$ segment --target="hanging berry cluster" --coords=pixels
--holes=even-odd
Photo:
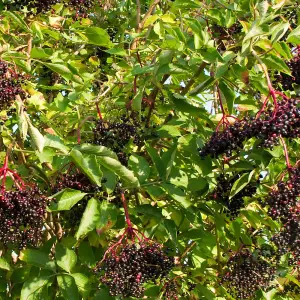
[[[300,194],[300,167],[295,167],[293,168],[288,168],[289,178],[286,182],[281,181],[277,184],[276,188],[271,191],[265,199],[261,201],[264,206],[268,206],[268,213],[271,218],[275,220],[280,220],[283,225],[279,233],[275,234],[272,239],[278,250],[278,254],[282,255],[290,252],[290,265],[298,265],[300,262],[300,208],[298,198]]]
[[[17,95],[24,99],[26,97],[26,93],[25,92],[22,88],[21,83],[23,83],[24,78],[25,77],[19,74],[18,74],[8,67],[7,63],[3,61],[0,61],[0,110],[3,110],[9,107],[13,103],[16,98]]]
[[[10,245],[17,246],[21,249],[27,246],[37,246],[42,238],[43,226],[43,222],[46,211],[47,202],[47,197],[40,191],[38,187],[26,187],[25,189],[5,192],[0,198],[0,241],[5,245]]]
[[[242,173],[240,173],[230,178],[226,178],[224,174],[221,174],[217,179],[217,188],[213,191],[212,196],[213,199],[221,203],[225,206],[225,213],[233,219],[239,215],[240,209],[244,207],[244,201],[243,197],[250,197],[256,193],[257,183],[253,182],[249,183],[246,187],[239,192],[230,199],[230,193],[233,185],[236,180],[241,177]]]
[[[3,167],[0,168],[0,178],[2,182],[0,200],[0,240],[5,246],[10,245],[21,249],[27,246],[37,246],[42,237],[43,227],[43,222],[46,211],[46,207],[48,203],[48,199],[37,186],[26,186],[25,184],[16,172],[8,168],[8,154],[5,159]],[[14,189],[6,192],[6,179],[8,176],[12,178],[14,182]]]
[[[113,122],[105,121],[101,119],[97,122],[96,127],[94,130],[94,144],[105,146],[109,148],[114,151],[117,155],[119,159],[122,164],[127,165],[128,159],[128,155],[124,151],[125,147],[131,139],[138,146],[142,145],[143,142],[141,138],[139,127],[139,123],[136,119],[122,116],[120,121]]]
[[[286,62],[286,63],[290,70],[291,74],[292,75],[288,75],[284,73],[279,73],[274,75],[274,85],[278,88],[282,90],[288,90],[293,91],[294,89],[294,84],[299,85],[300,85],[300,46],[298,46],[295,51],[294,56],[290,61]]]
[[[245,299],[253,297],[259,289],[265,290],[270,288],[270,283],[275,277],[276,268],[268,262],[258,255],[257,257],[247,249],[243,249],[231,256],[228,262],[226,273],[222,276],[221,280],[221,284],[225,286],[234,299]]]
[[[229,156],[231,155],[234,150],[242,149],[244,142],[254,137],[260,140],[260,147],[272,148],[275,145],[279,144],[279,136],[286,138],[295,138],[300,137],[300,109],[296,106],[300,103],[299,99],[284,99],[278,103],[274,111],[269,110],[260,112],[256,118],[252,117],[245,117],[241,120],[237,120],[233,125],[227,125],[225,129],[221,132],[214,132],[210,139],[200,151],[200,156],[203,157],[210,155],[215,158],[224,153]]]
[[[121,194],[124,207],[127,226],[120,239],[105,252],[104,258],[97,264],[96,271],[101,272],[100,279],[101,283],[107,285],[112,296],[135,297],[142,298],[145,290],[144,284],[148,282],[156,282],[166,277],[174,266],[174,257],[168,256],[162,245],[147,238],[136,229],[132,227],[124,194]]]

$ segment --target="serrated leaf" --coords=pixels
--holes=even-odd
[[[31,122],[28,121],[28,117],[27,119],[29,127],[29,134],[32,140],[33,145],[35,146],[40,153],[42,153],[44,148],[45,142],[44,136],[43,136],[37,128],[33,126]]]
[[[4,12],[2,9],[1,14],[9,17],[19,26],[26,32],[28,33],[32,33],[31,32],[30,28],[29,28],[24,20],[24,19],[21,18],[21,16],[12,12],[7,10],[5,11]]]
[[[144,90],[142,87],[134,97],[132,101],[132,106],[134,110],[140,113],[141,109],[142,100],[143,96]]]
[[[113,204],[108,203],[107,201],[103,201],[100,205],[99,209],[100,215],[96,228],[99,235],[105,232],[111,228],[115,224],[117,220],[118,212],[116,208]]]
[[[140,183],[143,183],[149,177],[150,173],[150,167],[147,161],[144,157],[136,155],[137,154],[132,154],[129,159],[129,163],[128,164],[131,169],[135,174],[138,178]]]
[[[240,178],[235,181],[231,189],[229,200],[230,199],[233,197],[245,187],[250,182],[252,177],[254,174],[255,170],[253,170],[249,173],[246,173],[241,176]]]
[[[45,142],[44,146],[59,150],[63,153],[68,155],[69,149],[68,147],[64,145],[64,143],[60,138],[60,137],[53,135],[47,134],[49,135],[44,136]]]
[[[219,83],[219,87],[221,91],[221,93],[224,97],[225,98],[228,110],[228,113],[231,115],[233,113],[233,109],[235,97],[235,93],[224,81],[220,81]]]
[[[173,185],[164,183],[160,185],[166,192],[168,194],[176,201],[182,206],[185,208],[187,208],[191,206],[191,202],[187,199],[187,196],[185,192],[179,188]]]
[[[175,222],[173,220],[165,219],[167,220],[163,220],[165,221],[163,222],[166,229],[168,233],[170,238],[173,242],[175,244],[177,244],[177,228]]]
[[[23,286],[21,292],[20,300],[33,300],[34,298],[35,293],[39,293],[40,290],[45,286],[51,282],[51,277],[49,276],[38,276],[26,281]]]
[[[180,131],[177,127],[170,125],[162,125],[157,131],[160,137],[177,137],[181,136],[181,132]]]
[[[80,294],[84,297],[88,297],[91,291],[91,285],[89,281],[89,278],[85,275],[81,273],[73,273],[72,276],[74,279]]]
[[[124,166],[117,160],[110,157],[99,157],[99,163],[108,169],[113,172],[123,180],[128,186],[133,187],[139,187],[139,182],[132,171],[128,169]]]
[[[289,75],[291,74],[291,72],[289,68],[284,61],[280,58],[272,54],[268,54],[268,56],[261,59],[267,65],[267,67],[277,71],[285,73]]]
[[[74,190],[68,188],[61,191],[50,197],[50,198],[54,198],[57,202],[52,202],[50,206],[49,207],[50,211],[60,211],[69,210],[77,203],[87,195],[87,193],[84,193],[78,190]]]
[[[96,260],[95,255],[91,246],[88,242],[83,241],[83,242],[80,243],[78,250],[78,255],[79,259],[81,262],[89,267],[94,267],[97,261]]]
[[[9,264],[6,260],[5,258],[1,257],[0,258],[0,269],[2,269],[6,270],[11,271],[11,268]]]
[[[78,239],[85,235],[89,232],[95,229],[100,219],[99,204],[97,200],[93,198],[91,198],[88,202],[87,206],[83,214],[79,227],[75,236],[77,240]]]
[[[175,141],[173,145],[168,151],[164,153],[162,157],[162,161],[164,162],[165,170],[165,180],[168,180],[169,177],[173,167],[175,158],[177,151],[177,141]]]
[[[84,32],[83,30],[82,32],[87,38],[88,43],[109,48],[113,45],[112,44],[110,40],[110,36],[108,34],[104,29],[97,27],[87,27]]]
[[[296,28],[288,35],[287,40],[288,43],[292,43],[296,45],[300,44],[300,26],[299,26]]]
[[[18,118],[18,126],[21,140],[24,142],[27,136],[28,130],[28,123],[25,115],[23,110],[21,110],[21,111]]]
[[[55,263],[54,261],[50,260],[49,255],[39,250],[30,249],[26,249],[20,252],[19,259],[25,262],[29,265],[35,266],[40,268],[47,269],[54,271],[56,270]]]
[[[101,186],[102,173],[99,167],[99,165],[94,155],[84,155],[79,151],[74,148],[71,150],[70,155],[75,163],[81,170],[81,171],[87,175],[92,182],[99,186]]]
[[[69,249],[61,244],[57,244],[55,248],[55,258],[58,266],[69,273],[71,272],[72,268],[76,265],[77,259],[76,253],[72,250]]]
[[[104,146],[100,146],[88,144],[80,144],[82,145],[75,146],[74,149],[86,154],[92,154],[98,156],[106,156],[117,159],[117,156],[115,152]]]
[[[71,275],[63,274],[64,275],[59,275],[57,276],[57,280],[59,288],[63,295],[65,299],[79,300],[79,295],[75,280]]]

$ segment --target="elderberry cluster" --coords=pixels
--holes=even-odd
[[[243,197],[250,197],[256,193],[257,183],[252,182],[247,185],[244,189],[239,192],[230,199],[230,192],[235,181],[244,174],[240,173],[230,178],[226,178],[224,174],[221,174],[217,179],[217,186],[212,195],[215,200],[222,203],[226,208],[225,212],[233,219],[239,215],[240,209],[244,207],[244,202]]]
[[[242,249],[241,251],[231,256],[228,262],[226,273],[222,276],[221,280],[221,284],[225,286],[234,299],[245,299],[253,297],[259,289],[265,290],[269,288],[271,281],[274,280],[276,268],[269,263],[265,260],[260,257],[256,257],[247,249]]]
[[[278,219],[285,223],[288,220],[294,215],[299,214],[300,208],[297,208],[298,199],[297,198],[300,194],[300,168],[293,168],[289,170],[290,176],[289,180],[286,182],[280,181],[277,185],[277,189],[272,190],[268,195],[262,202],[264,206],[268,205],[268,213],[270,217],[275,220]]]
[[[252,117],[245,117],[231,125],[229,125],[221,132],[214,132],[209,140],[199,152],[201,157],[209,155],[216,158],[220,155],[225,153],[226,155],[230,156],[234,150],[237,150],[243,148],[243,143],[251,138],[255,137],[261,141],[259,146],[273,149],[272,148],[273,146],[279,144],[279,137],[280,135],[285,138],[295,138],[300,137],[300,110],[297,106],[299,103],[299,99],[284,99],[278,103],[278,107],[276,107],[274,112],[270,110],[263,111],[260,116],[256,118]]]
[[[144,283],[151,281],[154,282],[166,277],[174,265],[174,258],[166,255],[160,244],[154,243],[148,243],[142,242],[138,244],[127,244],[122,246],[118,253],[109,253],[109,254],[100,265],[98,270],[104,272],[100,279],[102,283],[108,286],[111,295],[115,296],[119,295],[125,297],[133,297],[142,298],[144,293],[145,288],[143,287]]]
[[[7,63],[3,61],[0,61],[0,110],[4,110],[12,104],[18,94],[21,98],[25,98],[26,94],[24,90],[22,89],[21,84],[22,83],[24,78],[20,75],[9,69]]]
[[[37,246],[42,237],[43,221],[46,211],[46,207],[48,202],[46,197],[38,187],[27,187],[26,189],[18,191],[8,191],[0,196],[0,241],[5,245],[9,245],[18,246],[20,250],[27,246]]]
[[[131,139],[132,139],[135,144],[139,146],[142,145],[142,141],[139,130],[139,122],[133,119],[133,120],[123,115],[120,120],[121,121],[111,122],[105,121],[101,119],[97,122],[96,127],[94,130],[94,144],[105,146],[109,148],[114,151],[117,155],[119,159],[122,164],[127,165],[128,159],[128,155],[124,151],[125,147]]]
[[[275,86],[279,89],[286,91],[287,90],[293,91],[294,89],[294,84],[299,85],[300,83],[300,50],[299,45],[294,56],[290,61],[286,62],[286,63],[289,68],[291,72],[291,76],[280,72],[274,75],[274,80],[273,82]]]

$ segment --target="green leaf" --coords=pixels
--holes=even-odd
[[[59,275],[57,276],[57,280],[59,288],[62,293],[64,298],[67,300],[71,299],[74,300],[79,300],[79,296],[78,289],[76,285],[75,280],[71,275],[63,274],[64,275]]]
[[[96,228],[99,235],[105,232],[115,225],[114,224],[118,221],[117,220],[118,212],[115,206],[107,201],[103,201],[101,204],[99,209],[100,213],[100,217],[97,224]]]
[[[25,115],[23,109],[21,109],[21,111],[18,117],[18,126],[21,140],[24,142],[27,136],[28,130],[28,123]]]
[[[221,93],[224,97],[226,101],[227,106],[229,114],[231,115],[233,113],[233,109],[235,97],[235,93],[224,81],[220,81],[219,83],[219,87],[221,91]]]
[[[26,249],[22,251],[21,252],[19,258],[20,260],[25,262],[30,265],[38,267],[44,269],[48,269],[52,271],[56,270],[55,262],[51,260],[50,261],[49,255],[39,250],[30,249]]]
[[[70,153],[71,156],[73,160],[76,164],[81,170],[81,171],[87,175],[92,182],[99,186],[101,186],[102,173],[99,167],[99,165],[94,155],[88,156],[89,155],[84,155],[79,151],[74,148]]]
[[[173,242],[175,244],[177,244],[177,227],[174,221],[173,220],[165,219],[167,220],[163,220],[165,221],[163,222],[166,229],[168,233],[170,238]]]
[[[181,136],[181,133],[177,127],[170,125],[164,125],[158,129],[157,132],[159,135],[159,136],[163,138],[168,137],[177,137]]]
[[[189,94],[192,96],[194,96],[206,90],[212,85],[215,83],[216,79],[213,77],[209,77],[209,78],[202,82],[198,85],[192,90],[191,90]]]
[[[132,106],[134,110],[140,113],[141,109],[142,100],[143,96],[144,90],[142,87],[134,97],[132,101]]]
[[[300,26],[299,26],[293,30],[288,36],[287,41],[288,43],[292,43],[296,45],[300,44]]]
[[[57,244],[55,250],[55,255],[56,261],[58,266],[69,273],[70,273],[76,264],[77,260],[77,257],[74,251],[69,249],[61,244]]]
[[[2,269],[6,270],[11,271],[11,268],[9,264],[4,257],[0,257],[0,269]]]
[[[139,187],[139,182],[132,171],[128,169],[124,166],[117,160],[110,157],[99,157],[99,161],[101,165],[102,165],[113,172],[123,180],[128,186],[133,187]]]
[[[241,233],[241,239],[243,243],[244,244],[248,246],[252,245],[252,240],[250,236],[244,233]]]
[[[53,148],[61,151],[63,153],[68,155],[69,149],[64,143],[58,136],[47,134],[49,135],[44,136],[45,143],[44,146],[47,147]]]
[[[252,177],[254,174],[255,170],[253,170],[249,173],[246,173],[241,176],[240,178],[235,181],[231,189],[229,200],[230,199],[233,197],[245,187],[250,182]]]
[[[88,27],[82,32],[87,38],[88,43],[109,48],[113,45],[112,44],[110,40],[110,36],[108,34],[104,29],[97,27]]]
[[[262,60],[267,66],[268,67],[274,70],[282,72],[290,75],[291,73],[290,69],[289,68],[284,61],[280,58],[272,54],[267,54],[269,55],[263,58],[262,59]]]
[[[40,153],[42,153],[44,148],[45,141],[44,137],[36,127],[34,127],[27,117],[27,119],[29,127],[29,133],[32,140],[33,145],[35,146]]]
[[[113,158],[117,158],[117,156],[115,152],[104,146],[100,146],[88,144],[80,144],[82,145],[75,146],[74,149],[86,154],[92,154],[98,156],[107,156]]]
[[[162,157],[162,161],[164,162],[165,170],[165,175],[164,175],[166,180],[168,180],[169,177],[173,167],[175,158],[177,151],[177,141],[175,141],[173,145],[168,151],[164,153]]]
[[[95,229],[100,219],[99,204],[97,200],[93,198],[91,198],[88,202],[87,206],[84,212],[77,232],[75,236],[77,240],[78,239],[85,235],[89,232]]]
[[[33,300],[38,298],[33,297],[36,295],[34,294],[39,294],[41,289],[51,282],[51,277],[49,276],[38,276],[26,281],[23,286],[21,291],[21,295],[20,300]]]
[[[128,164],[130,168],[138,178],[140,183],[141,183],[145,182],[148,178],[150,174],[150,169],[149,165],[147,161],[144,157],[136,155],[137,154],[132,154],[129,159],[129,163]]]
[[[21,28],[26,32],[28,33],[32,33],[31,32],[30,28],[29,28],[24,20],[24,19],[21,18],[21,16],[10,11],[3,11],[2,9],[1,14],[10,18]]]
[[[86,275],[79,273],[73,273],[72,276],[75,280],[75,282],[79,291],[80,294],[84,297],[88,297],[91,291],[91,285],[89,279]],[[69,299],[71,299],[70,297]]]
[[[162,161],[155,148],[150,147],[150,145],[145,144],[146,149],[152,160],[152,161],[154,164],[160,177],[163,178],[165,172],[164,167],[164,165]]]
[[[94,267],[97,261],[96,260],[95,255],[92,248],[88,242],[83,241],[83,242],[80,243],[78,250],[78,257],[81,262],[91,268],[92,267]]]
[[[87,195],[87,194],[80,191],[67,188],[63,190],[52,196],[50,197],[55,199],[56,201],[57,202],[52,201],[49,207],[50,211],[60,211],[69,210],[77,203]]]
[[[272,30],[271,42],[274,43],[280,40],[285,34],[288,30],[289,28],[289,24],[288,22],[286,23],[281,23],[273,27]]]
[[[188,200],[185,192],[179,188],[173,185],[163,183],[165,184],[161,184],[161,186],[166,192],[168,194],[176,201],[182,206],[185,208],[189,208],[187,207],[191,206],[191,202]]]

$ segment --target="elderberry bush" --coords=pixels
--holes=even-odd
[[[247,299],[253,297],[259,289],[266,290],[271,286],[271,282],[275,277],[276,268],[268,262],[260,257],[255,257],[248,249],[244,249],[230,257],[227,266],[225,273],[221,279],[221,283],[227,290],[231,294],[234,299]]]
[[[174,258],[166,255],[160,244],[154,243],[142,242],[138,244],[130,244],[122,245],[118,253],[113,252],[108,254],[100,265],[98,271],[102,271],[105,273],[100,277],[101,282],[109,287],[110,294],[113,296],[134,297],[141,298],[143,297],[145,288],[143,287],[144,283],[153,282],[165,278],[174,266]]]
[[[21,83],[23,83],[24,77],[20,75],[9,69],[7,63],[3,61],[0,61],[0,111],[5,109],[12,105],[13,101],[15,100],[17,95],[19,95],[23,100],[26,96],[25,92],[22,88]]]
[[[230,192],[234,183],[237,179],[241,177],[242,173],[240,173],[230,178],[226,178],[224,174],[221,174],[217,179],[217,186],[212,194],[213,199],[221,203],[225,206],[225,213],[233,219],[239,215],[240,209],[244,207],[244,202],[243,197],[249,197],[253,196],[256,192],[257,187],[257,183],[253,182],[249,183],[246,187],[235,195],[230,199]]]
[[[32,246],[37,247],[42,237],[43,225],[43,221],[46,211],[46,207],[48,202],[47,198],[38,187],[27,187],[26,189],[15,191],[7,191],[0,196],[0,241],[5,245],[9,245],[16,246],[22,249],[27,246]]]
[[[300,50],[299,46],[298,46],[294,56],[291,60],[286,62],[286,63],[289,68],[291,72],[291,76],[280,72],[274,75],[274,82],[273,80],[274,86],[275,86],[279,89],[286,91],[287,90],[293,91],[294,89],[294,84],[299,85],[300,83]]]
[[[272,148],[273,146],[279,144],[279,136],[291,139],[300,137],[300,118],[299,99],[284,99],[278,103],[278,107],[276,107],[274,112],[270,109],[262,112],[260,116],[256,118],[252,117],[245,117],[241,120],[237,120],[234,124],[228,125],[222,132],[218,131],[213,133],[210,139],[199,152],[201,157],[203,158],[209,155],[215,158],[224,153],[229,156],[235,151],[243,148],[243,143],[251,138],[255,137],[260,140],[259,147]]]

